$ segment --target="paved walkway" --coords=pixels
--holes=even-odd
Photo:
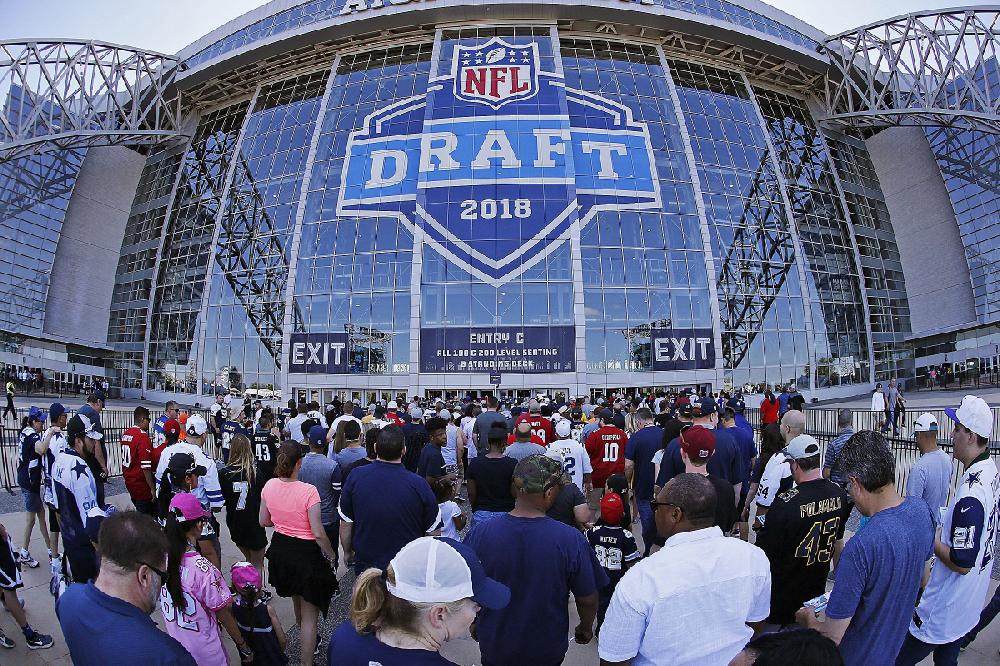
[[[55,646],[49,650],[28,651],[19,630],[9,614],[0,611],[0,626],[18,645],[12,650],[0,650],[0,664],[15,664],[29,666],[52,664],[69,666],[71,662],[54,611],[54,602],[48,591],[48,569],[45,563],[37,569],[25,569],[23,575],[25,586],[20,592],[21,598],[25,600],[29,621],[39,631],[53,635]],[[996,622],[983,632],[978,639],[962,657],[962,665],[997,664],[997,649],[1000,645],[1000,622]],[[353,584],[354,575],[342,566],[339,573],[344,594],[332,603],[329,617],[321,624],[320,633],[324,638],[328,637],[338,623],[346,617],[349,596],[347,592]],[[478,645],[473,639],[459,639],[447,644],[442,652],[445,657],[459,664],[470,666],[481,663]],[[272,602],[289,634],[290,642],[289,654],[294,656],[291,663],[298,663],[298,635],[290,600],[274,597]],[[589,645],[578,645],[571,641],[564,665],[598,665],[596,640]],[[232,564],[240,558],[239,552],[229,539],[228,530],[224,528],[222,536],[224,572],[228,579],[228,571]],[[23,528],[24,513],[7,513],[0,516],[0,520],[18,542]],[[44,559],[45,547],[36,528],[31,545],[31,552],[36,558]],[[227,636],[224,641],[229,652],[231,664],[239,664],[238,655]],[[109,499],[122,509],[130,505],[127,495],[116,495]],[[570,599],[569,608],[572,628],[578,620],[574,603]],[[319,666],[326,665],[325,642],[323,654],[315,663]],[[156,610],[153,618],[162,626],[161,614]],[[991,593],[998,583],[992,582]],[[932,664],[930,658],[922,664]]]

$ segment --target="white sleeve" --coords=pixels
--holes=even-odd
[[[757,562],[758,574],[756,583],[760,586],[755,592],[751,608],[747,618],[747,622],[759,622],[764,620],[770,615],[771,581],[770,566],[765,554],[761,551],[756,558]]]
[[[582,469],[585,474],[592,473],[593,469],[589,454],[586,451],[582,446],[578,446],[578,456],[582,462]]]
[[[612,662],[619,662],[632,659],[638,654],[646,627],[647,620],[643,608],[636,608],[637,604],[632,600],[627,592],[628,585],[622,586],[623,579],[616,588],[609,605],[599,638],[598,649],[600,659]]]
[[[207,472],[205,476],[200,479],[200,483],[202,483],[206,493],[207,498],[213,508],[222,508],[224,505],[224,500],[221,489],[221,485],[218,476],[218,471],[215,462],[202,452],[201,458],[198,462],[206,467]]]

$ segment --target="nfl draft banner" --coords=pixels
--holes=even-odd
[[[551,43],[538,36],[483,39],[455,44],[438,70],[448,73],[431,78],[427,94],[403,100],[374,111],[348,140],[337,209],[338,215],[362,217],[393,216],[422,233],[425,243],[454,263],[490,285],[499,286],[519,276],[567,240],[573,228],[588,224],[600,209],[631,210],[660,208],[660,191],[648,129],[633,119],[630,108],[609,99],[567,87],[559,72],[542,70],[540,48],[551,54]]]
[[[713,329],[651,329],[652,371],[664,371],[702,369],[713,369],[715,365],[715,352]]]
[[[574,349],[574,326],[522,327],[422,329],[420,333],[420,371],[429,373],[466,372],[492,373],[497,372],[532,373],[567,372],[575,370]]]

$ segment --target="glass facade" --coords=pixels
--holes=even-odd
[[[700,180],[715,261],[726,384],[733,386],[762,386],[800,382],[808,386],[809,348],[805,306],[801,293],[801,279],[792,236],[773,159],[747,85],[739,74],[690,63],[671,61],[670,65],[687,126]]]
[[[273,389],[277,384],[282,354],[284,307],[291,254],[291,241],[309,147],[329,73],[328,69],[264,86],[258,93],[233,164],[232,181],[221,217],[209,284],[205,339],[201,361],[202,391],[212,393],[219,389]]]
[[[200,395],[223,389],[290,391],[295,388],[436,390],[453,380],[483,384],[505,354],[544,358],[503,367],[505,378],[525,367],[519,386],[637,386],[676,381],[759,388],[789,383],[820,390],[912,374],[912,358],[899,352],[910,325],[898,254],[877,177],[861,141],[821,134],[801,98],[754,85],[738,72],[691,61],[647,43],[562,32],[550,24],[442,28],[422,41],[345,51],[317,70],[262,84],[254,96],[202,114],[188,146],[150,154],[131,212],[119,262],[109,336],[116,349],[120,386]],[[738,23],[736,6],[678,1],[669,7],[696,11]],[[288,30],[311,18],[285,12],[250,40]]]
[[[811,306],[816,352],[815,384],[817,388],[869,382],[871,378],[866,317],[857,264],[849,227],[834,176],[832,160],[804,102],[788,95],[770,90],[754,89],[776,154],[805,259],[808,263],[807,284]]]
[[[217,57],[262,40],[287,32],[336,18],[343,13],[344,0],[309,0],[298,5],[276,13],[230,34],[188,58],[185,63],[192,68]],[[769,17],[764,16],[728,0],[641,0],[638,4],[655,6],[709,17],[778,38],[811,50],[818,48],[815,40]],[[383,5],[371,3],[372,10]]]

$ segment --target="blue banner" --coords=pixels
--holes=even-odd
[[[652,329],[651,333],[652,371],[690,370],[695,369],[714,369],[716,355],[713,330],[709,328],[701,329]]]
[[[434,373],[467,372],[496,373],[504,372],[525,373],[570,372],[575,370],[575,335],[573,326],[523,327],[421,329],[420,334],[420,371]]]
[[[330,374],[349,374],[349,341],[347,333],[291,333],[290,340],[289,373]]]
[[[659,184],[647,126],[633,119],[631,108],[609,99],[567,87],[559,72],[541,70],[538,38],[493,38],[476,45],[455,47],[449,73],[431,79],[427,94],[403,100],[374,111],[348,140],[338,202],[337,215],[362,217],[391,216],[424,233],[424,242],[458,266],[494,287],[512,280],[545,257],[569,237],[572,227],[588,224],[599,210],[660,209],[661,203]]]

